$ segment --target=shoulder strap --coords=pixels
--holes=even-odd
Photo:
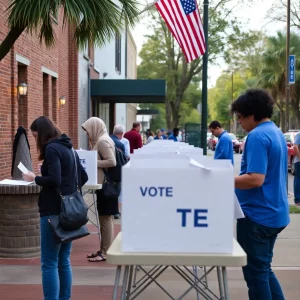
[[[75,168],[75,172],[76,184],[77,188],[79,188],[78,183],[78,175],[77,164],[77,160],[74,148],[72,148],[72,151],[74,156]]]
[[[73,155],[74,157],[75,169],[75,173],[76,185],[77,189],[79,189],[78,180],[77,162],[77,158],[76,157],[74,148],[72,148]],[[59,185],[56,189],[60,196],[62,197],[62,193],[61,192],[60,186]]]

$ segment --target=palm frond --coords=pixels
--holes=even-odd
[[[63,25],[69,23],[76,26],[74,38],[78,46],[84,47],[88,41],[101,46],[110,40],[116,33],[120,33],[127,24],[132,26],[137,22],[139,13],[138,8],[138,3],[133,0],[120,0],[118,5],[112,0],[23,0],[11,0],[8,10],[9,14],[8,22],[10,27],[15,27],[19,26],[24,27],[31,32],[37,30],[41,41],[44,40],[47,46],[51,46],[55,41],[55,34],[53,18],[61,8],[63,11]]]

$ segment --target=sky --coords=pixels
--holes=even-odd
[[[243,28],[245,31],[250,30],[262,30],[266,33],[270,35],[274,34],[279,30],[285,30],[285,25],[282,23],[270,23],[266,18],[266,14],[268,10],[276,0],[254,0],[254,4],[250,5],[248,4],[238,5],[235,9],[233,13],[237,18],[243,18],[243,23],[246,23],[247,19],[248,19],[247,25]],[[137,46],[138,54],[141,49],[143,44],[147,40],[144,36],[147,32],[147,18],[142,19],[132,30],[132,33]],[[213,87],[217,79],[221,74],[221,72],[227,68],[226,64],[220,60],[217,65],[209,65],[208,74],[209,74],[208,83],[208,87]],[[142,6],[146,6],[146,5],[154,2],[154,0],[139,0]],[[229,8],[233,6],[239,1],[234,0],[229,4]],[[140,59],[138,56],[138,64],[140,63]],[[197,0],[199,4],[199,0]],[[201,2],[204,0],[200,0]]]

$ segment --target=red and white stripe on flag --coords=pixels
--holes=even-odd
[[[198,9],[196,0],[158,0],[155,5],[163,19],[164,19],[169,29],[174,37],[177,41],[185,56],[187,63],[191,62],[205,53],[206,46],[205,43],[205,38],[202,24],[200,14]]]

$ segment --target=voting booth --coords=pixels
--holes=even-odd
[[[122,190],[123,198],[122,221],[122,231],[118,235],[107,252],[107,263],[117,265],[113,299],[117,299],[122,268],[124,265],[123,285],[121,295],[122,300],[135,299],[154,282],[168,297],[175,299],[168,290],[158,283],[158,277],[168,269],[172,269],[191,285],[187,290],[182,290],[182,294],[177,299],[183,299],[192,288],[196,291],[197,299],[229,299],[226,267],[241,267],[247,264],[246,254],[234,238],[234,220],[244,216],[234,192],[234,170],[230,160],[214,160],[210,157],[203,156],[203,150],[183,143],[161,142],[157,141],[135,151],[129,163],[122,168]],[[207,275],[216,269],[220,297],[208,285]],[[138,269],[143,272],[137,280]]]
[[[195,253],[232,253],[233,248],[234,208],[234,170],[230,160],[213,160],[200,154],[180,155],[171,154],[168,159],[166,155],[158,156],[156,146],[151,154],[150,148],[144,147],[138,152],[142,155],[133,155],[130,162],[122,168],[122,194],[124,202],[122,216],[122,252]]]
[[[80,161],[81,164],[87,173],[88,175],[88,180],[86,184],[87,185],[95,185],[99,182],[97,182],[98,178],[97,174],[97,151],[90,151],[80,150],[76,150],[76,151],[78,154]]]

